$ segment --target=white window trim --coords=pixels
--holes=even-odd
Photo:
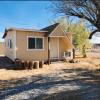
[[[44,37],[36,36],[27,36],[27,51],[39,51],[44,50]],[[28,39],[30,38],[42,38],[43,40],[43,48],[41,49],[29,49],[28,46]]]

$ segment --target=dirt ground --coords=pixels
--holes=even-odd
[[[59,70],[61,69],[65,69],[63,68],[68,69],[74,69],[78,68],[92,70],[100,69],[100,59],[98,59],[91,57],[92,58],[88,57],[90,58],[76,58],[76,61],[78,62],[74,63],[62,62],[56,62],[49,65],[44,65],[42,69],[25,70],[19,70],[15,71],[17,70],[12,70],[0,69],[0,80],[8,80],[16,78],[20,78],[29,76],[34,75],[44,74],[42,75],[47,74],[54,72],[56,72],[58,68]]]
[[[0,69],[0,100],[34,100],[32,99],[37,100],[100,100],[100,58],[92,56],[89,53],[89,57],[85,58],[83,58],[77,57],[75,61],[77,61],[76,63],[60,62],[53,62],[52,64],[48,65],[44,65],[43,68],[31,70],[12,70]]]

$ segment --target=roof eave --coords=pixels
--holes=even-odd
[[[47,31],[42,31],[29,29],[25,29],[13,28],[8,28],[10,29],[5,29],[5,30],[4,34],[2,38],[4,39],[6,36],[8,31],[15,31],[13,30],[18,31],[25,31],[38,32],[42,32],[40,33],[49,32]]]

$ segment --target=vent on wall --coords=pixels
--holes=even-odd
[[[64,51],[64,57],[71,57],[71,52],[66,51],[65,53]]]

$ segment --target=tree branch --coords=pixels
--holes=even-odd
[[[100,30],[95,29],[97,30],[92,31],[90,34],[89,39],[91,39],[94,34]]]

